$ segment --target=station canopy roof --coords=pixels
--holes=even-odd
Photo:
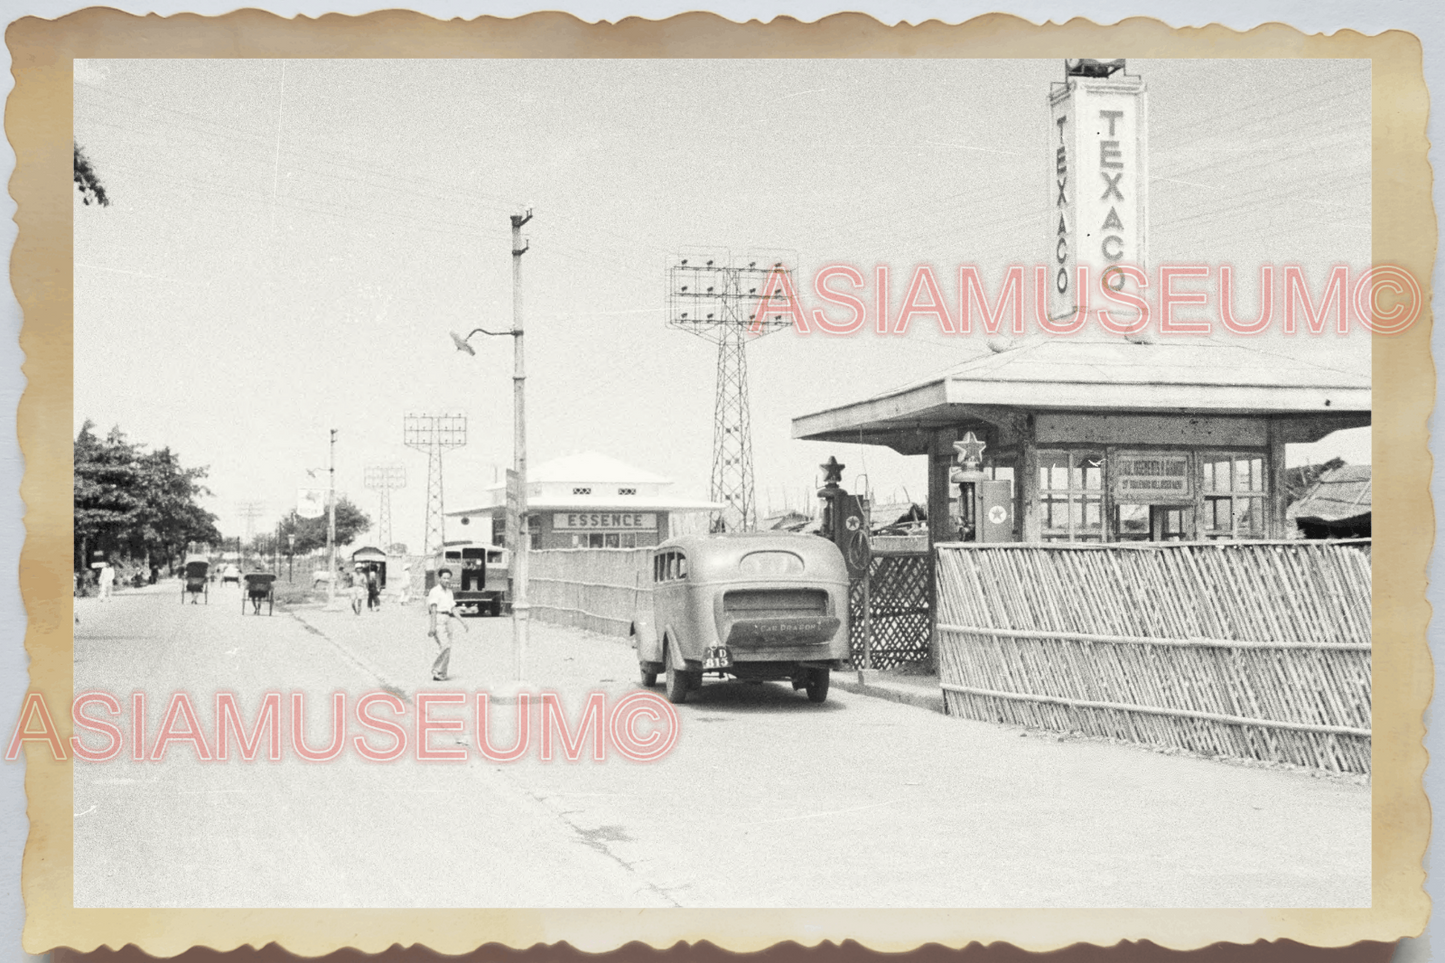
[[[725,507],[722,503],[663,494],[630,496],[569,496],[564,494],[544,495],[528,497],[528,511],[553,510],[592,511],[597,510],[694,512],[719,511]],[[478,511],[488,511],[497,506],[490,506],[486,508],[459,512],[447,512],[447,516],[467,514]]]
[[[384,552],[377,548],[372,546],[365,546],[355,550],[351,556],[352,560],[364,562],[373,561],[385,561],[388,556]]]
[[[1144,344],[1103,334],[1028,338],[971,359],[915,383],[855,402],[793,419],[794,439],[889,444],[890,435],[952,425],[972,419],[992,420],[1001,411],[1062,411],[1128,414],[1276,415],[1341,418],[1340,427],[1369,424],[1371,389],[1369,371],[1328,366],[1288,354],[1287,345],[1242,343],[1246,339],[1166,338]]]
[[[635,467],[597,452],[585,452],[557,458],[528,467],[528,483],[609,484],[671,484],[671,479]],[[496,490],[504,487],[504,483],[498,483],[489,487]]]

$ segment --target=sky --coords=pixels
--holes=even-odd
[[[1059,61],[136,60],[75,62],[74,131],[113,200],[109,207],[75,205],[75,427],[87,420],[209,468],[210,508],[227,534],[243,534],[240,506],[259,502],[258,531],[272,527],[328,458],[328,429],[337,428],[337,488],[375,518],[378,497],[362,485],[367,465],[404,465],[408,487],[392,494],[394,537],[416,548],[423,538],[427,457],[402,445],[404,414],[465,412],[469,443],[446,456],[447,508],[473,507],[512,456],[511,339],[474,338],[475,358],[456,352],[447,331],[511,326],[510,214],[532,207],[522,267],[526,337],[528,449],[531,463],[591,449],[676,480],[676,494],[705,498],[710,472],[716,347],[664,323],[666,266],[681,250],[789,251],[806,301],[815,270],[834,261],[904,271],[928,262],[946,279],[963,263],[996,280],[1008,265],[1043,263],[1050,249],[1047,92],[1063,69]],[[1150,252],[1155,263],[1229,263],[1250,280],[1260,263],[1299,264],[1317,286],[1331,265],[1367,266],[1370,252],[1370,80],[1368,61],[1129,61],[1149,88]],[[885,501],[925,497],[924,462],[875,447],[792,441],[791,419],[915,381],[989,350],[982,342],[916,322],[906,338],[774,333],[747,348],[758,510],[810,507],[821,464],[832,454],[847,465],[845,483]],[[1266,344],[1337,367],[1368,371],[1367,337],[1266,337]],[[1340,454],[1352,463],[1370,461],[1368,428],[1290,450],[1291,465]],[[1253,280],[1241,281],[1240,313],[1248,313]]]

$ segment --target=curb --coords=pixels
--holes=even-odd
[[[831,687],[844,691],[908,705],[943,714],[945,711],[942,691],[902,685],[882,685],[875,683],[860,683],[854,674],[851,678],[835,672],[830,682]]]

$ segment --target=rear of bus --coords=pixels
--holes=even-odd
[[[439,554],[437,568],[446,567],[453,571],[453,591],[459,614],[499,616],[510,609],[509,553],[504,547],[469,543],[448,546]]]

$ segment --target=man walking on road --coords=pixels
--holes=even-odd
[[[380,593],[380,581],[378,569],[373,566],[368,569],[366,575],[367,599],[367,609],[379,611],[381,602]]]
[[[99,602],[110,602],[116,573],[111,564],[107,560],[100,571],[98,580],[99,584]]]
[[[440,651],[432,667],[432,677],[434,681],[445,681],[447,678],[455,624],[460,624],[467,633],[470,628],[461,622],[455,611],[455,600],[450,585],[453,571],[443,567],[437,573],[437,583],[430,592],[427,599],[429,626],[428,636],[436,641]],[[441,639],[444,631],[446,639]]]

